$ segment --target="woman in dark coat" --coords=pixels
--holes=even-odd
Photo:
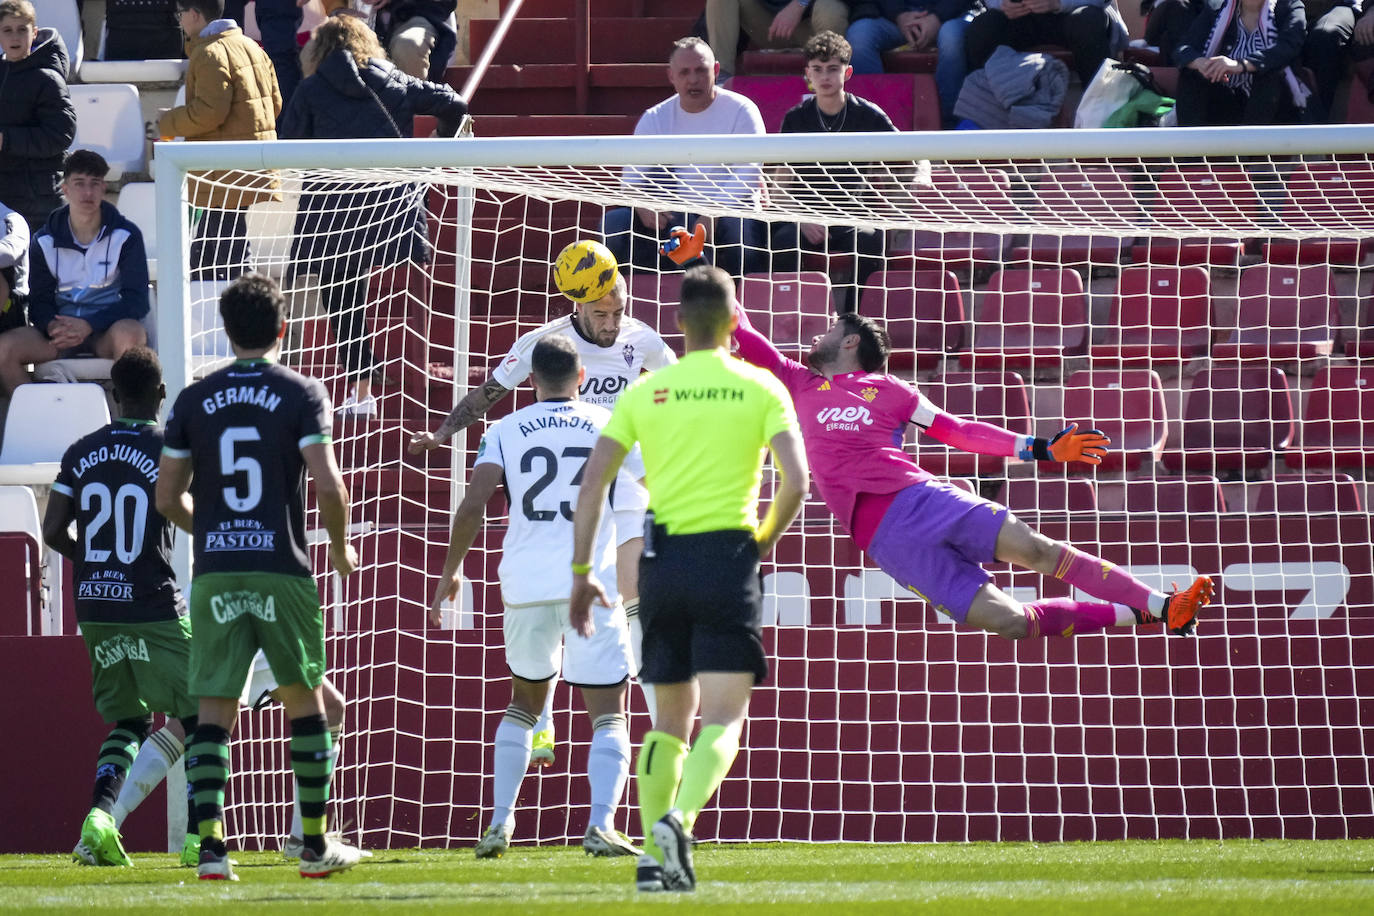
[[[1306,36],[1305,10],[1301,0],[1223,0],[1220,9],[1206,9],[1197,17],[1174,53],[1179,71],[1177,109],[1179,126],[1201,126],[1278,124],[1295,121],[1299,110],[1305,108],[1310,92],[1293,71]]]
[[[307,180],[303,184],[292,251],[293,273],[319,275],[323,302],[340,349],[340,360],[354,387],[341,409],[366,416],[377,412],[371,389],[376,362],[369,343],[364,312],[369,273],[408,261],[421,265],[430,262],[424,187],[399,180],[357,191],[348,182]],[[416,80],[395,68],[386,59],[374,34],[359,17],[336,14],[320,24],[301,55],[305,77],[293,95],[278,124],[278,137],[284,139],[411,138],[415,114],[436,116],[441,136],[453,136],[467,112],[466,102],[450,87]]]
[[[65,80],[69,60],[60,35],[51,28],[36,29],[34,8],[25,0],[0,0],[0,31],[4,31],[3,58],[0,62],[0,201],[24,216],[32,231],[42,227],[50,213],[63,203],[59,189],[63,159],[75,136],[76,117]]]

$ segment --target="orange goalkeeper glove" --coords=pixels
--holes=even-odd
[[[660,251],[680,266],[684,266],[702,256],[705,243],[706,231],[703,223],[696,223],[694,234],[689,234],[683,226],[674,226],[669,231],[668,238],[661,244]]]
[[[1077,424],[1071,424],[1051,439],[1035,438],[1028,443],[1029,447],[1018,455],[1024,460],[1034,459],[1044,461],[1071,462],[1076,461],[1095,465],[1100,464],[1111,440],[1100,431],[1095,429],[1077,434]]]

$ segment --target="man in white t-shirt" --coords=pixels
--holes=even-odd
[[[634,133],[640,135],[765,134],[763,119],[753,100],[715,85],[720,66],[706,41],[690,36],[676,41],[669,59],[668,76],[677,94],[643,112]],[[677,270],[682,269],[666,258],[660,260],[659,245],[669,226],[704,224],[715,252],[707,259],[736,277],[768,269],[768,237],[764,222],[730,215],[712,217],[690,212],[656,212],[650,209],[621,207],[607,211],[603,227],[606,244],[620,263],[643,269]],[[751,209],[757,206],[762,183],[759,164],[736,165],[680,165],[669,167],[627,167],[623,180],[628,184],[667,188],[707,206]]]
[[[563,334],[572,340],[586,373],[579,392],[581,400],[610,409],[618,397],[643,372],[656,370],[676,361],[675,354],[657,332],[625,313],[628,296],[625,278],[617,276],[613,289],[598,301],[579,305],[575,312],[553,320],[521,336],[483,385],[468,392],[433,433],[421,433],[411,439],[410,450],[413,455],[438,447],[456,433],[478,421],[493,406],[531,375],[531,355],[537,343],[552,334]],[[617,494],[616,511],[618,588],[630,622],[636,673],[640,657],[640,631],[638,617],[638,559],[642,550],[643,517],[648,505],[648,491],[632,482]],[[550,715],[547,709],[536,728],[534,760],[544,767],[553,763],[554,734]],[[651,717],[654,711],[652,688],[641,684]]]
[[[454,517],[449,548],[429,612],[430,623],[439,625],[443,602],[453,600],[460,586],[462,562],[482,524],[488,501],[503,483],[511,504],[498,572],[504,605],[503,626],[513,699],[496,730],[493,760],[493,817],[475,850],[477,858],[500,857],[506,850],[512,837],[519,788],[531,758],[534,729],[552,680],[561,668],[568,683],[579,688],[593,728],[587,766],[592,811],[582,847],[591,854],[606,856],[638,855],[639,851],[613,828],[614,815],[628,778],[630,750],[625,704],[626,686],[633,664],[627,620],[617,594],[609,592],[607,605],[594,608],[595,633],[585,638],[572,629],[569,611],[572,577],[573,515],[583,468],[611,412],[577,398],[586,376],[573,341],[565,334],[546,334],[528,349],[524,364],[531,368],[537,401],[494,423],[483,437],[465,495]],[[615,522],[607,517],[598,530],[591,563],[602,582],[615,582]],[[636,464],[616,482],[616,492],[645,475],[637,453],[631,453]]]

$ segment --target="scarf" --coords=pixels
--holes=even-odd
[[[1239,0],[1224,0],[1206,44],[1206,57],[1217,56],[1223,36],[1239,15]],[[1272,48],[1277,42],[1277,27],[1274,21],[1274,16],[1277,0],[1268,0],[1261,8],[1259,21],[1260,49]],[[1311,92],[1295,75],[1290,65],[1282,70],[1296,107],[1304,109]],[[1250,82],[1247,78],[1241,85],[1248,94]],[[1241,74],[1248,78],[1254,74]]]

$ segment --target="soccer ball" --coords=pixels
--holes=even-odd
[[[595,302],[607,295],[615,285],[618,267],[615,257],[603,244],[593,240],[581,240],[565,247],[554,262],[553,279],[560,292],[575,302],[583,304]]]

